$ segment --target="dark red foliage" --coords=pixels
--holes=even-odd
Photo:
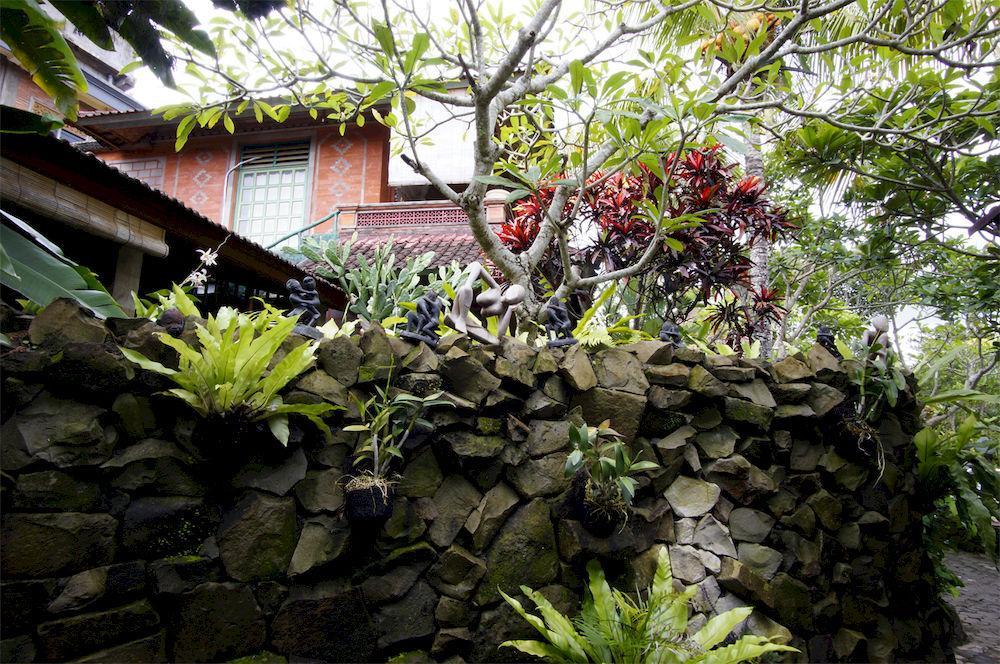
[[[776,318],[782,314],[775,291],[751,289],[749,279],[752,265],[747,250],[763,238],[774,240],[793,227],[782,210],[767,200],[765,184],[758,177],[748,176],[737,179],[734,164],[724,162],[719,146],[690,150],[679,158],[668,186],[671,218],[695,214],[701,222],[688,224],[667,236],[683,245],[683,251],[675,251],[664,241],[644,273],[636,276],[645,302],[656,302],[678,317],[687,315],[696,305],[714,303],[713,323],[741,333],[749,329],[752,320]],[[655,202],[662,181],[642,165],[636,173],[592,174],[573,226],[577,240],[574,257],[587,272],[614,270],[636,263],[646,250],[655,232],[652,220],[640,213],[643,202]],[[525,251],[535,239],[555,189],[543,186],[538,193],[520,201],[513,209],[512,220],[502,226],[500,239],[515,252]],[[549,249],[545,279],[551,284],[562,275],[554,246]],[[564,218],[572,213],[576,200],[571,200],[563,211]],[[665,159],[665,172],[671,172],[672,154]],[[580,247],[581,237],[588,240]]]

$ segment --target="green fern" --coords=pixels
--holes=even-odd
[[[242,314],[231,308],[222,308],[216,316],[209,315],[205,325],[196,325],[198,349],[165,333],[157,334],[161,342],[177,351],[179,358],[179,369],[175,370],[147,358],[132,349],[120,348],[125,357],[143,368],[168,377],[178,386],[164,393],[185,401],[203,418],[215,415],[236,416],[246,421],[265,421],[276,438],[285,446],[289,442],[288,414],[299,414],[309,419],[329,439],[332,435],[322,416],[342,407],[326,404],[285,404],[278,393],[293,379],[314,363],[318,343],[306,342],[292,349],[268,371],[271,360],[292,332],[298,318],[282,316],[280,311],[268,306],[264,311],[254,314]]]
[[[732,644],[717,648],[739,624],[748,618],[753,609],[749,607],[733,609],[713,617],[693,635],[688,636],[689,604],[696,591],[695,586],[679,593],[675,591],[668,553],[665,547],[659,551],[658,564],[651,587],[636,599],[610,587],[599,564],[593,560],[588,565],[589,584],[580,616],[572,621],[560,613],[539,593],[522,585],[521,591],[535,603],[539,616],[527,612],[519,601],[501,592],[505,600],[544,637],[544,641],[524,640],[507,641],[500,645],[553,662],[624,664],[735,664],[757,658],[769,652],[799,652],[794,648],[773,642],[763,636],[743,635]]]

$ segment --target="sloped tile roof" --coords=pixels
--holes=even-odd
[[[362,255],[369,260],[378,246],[391,239],[393,243],[393,251],[398,262],[419,256],[428,251],[433,251],[435,255],[432,266],[449,265],[454,259],[463,266],[474,261],[484,261],[484,256],[480,247],[471,233],[411,232],[402,232],[396,230],[392,233],[366,235],[356,240],[353,246],[353,253]]]

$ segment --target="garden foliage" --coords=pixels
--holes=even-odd
[[[775,643],[764,637],[744,634],[729,645],[719,646],[740,623],[748,618],[753,609],[746,607],[729,610],[714,617],[693,634],[688,635],[689,605],[697,589],[693,586],[680,593],[674,590],[669,556],[665,546],[659,552],[656,571],[651,587],[633,597],[608,585],[599,562],[591,561],[587,566],[589,581],[580,615],[572,620],[559,612],[541,593],[522,586],[521,591],[536,604],[540,617],[528,612],[519,601],[501,592],[505,600],[544,637],[544,641],[522,640],[508,641],[502,645],[551,662],[583,662],[625,664],[678,664],[682,663],[731,664],[752,660],[771,652],[798,652],[795,648]]]
[[[571,258],[586,273],[618,270],[638,262],[653,238],[656,226],[658,202],[665,194],[668,229],[654,257],[642,272],[621,282],[618,289],[619,300],[629,313],[646,315],[658,325],[663,315],[683,321],[696,307],[712,304],[712,328],[724,329],[732,342],[749,336],[755,321],[765,318],[775,321],[781,313],[774,290],[751,288],[749,249],[763,238],[774,240],[793,227],[783,210],[769,201],[764,183],[755,176],[738,177],[735,164],[724,160],[720,145],[690,150],[675,160],[670,154],[661,165],[668,178],[667,184],[643,163],[633,172],[593,173],[581,205],[572,197],[562,211],[567,220],[579,206],[574,222],[575,236],[582,240]],[[555,182],[542,187],[513,206],[513,218],[500,229],[499,238],[515,253],[527,250],[539,233],[555,193]],[[564,267],[554,242],[534,281],[542,292],[561,282]]]
[[[166,376],[178,386],[165,392],[182,400],[204,418],[218,417],[244,422],[264,421],[281,444],[287,445],[289,436],[288,414],[298,414],[307,418],[329,438],[331,431],[321,417],[338,408],[330,404],[284,403],[279,393],[289,382],[314,363],[315,342],[305,342],[291,349],[269,369],[274,358],[295,327],[296,319],[282,316],[280,311],[270,307],[256,314],[241,314],[230,308],[223,308],[214,316],[210,315],[205,324],[196,324],[197,347],[162,332],[157,334],[160,341],[178,352],[179,368],[173,369],[149,359],[132,349],[120,348],[126,358],[147,370]]]

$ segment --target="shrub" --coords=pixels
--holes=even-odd
[[[600,565],[595,560],[588,563],[589,582],[580,615],[574,621],[561,614],[539,593],[522,585],[521,591],[535,603],[541,617],[528,613],[519,602],[500,591],[505,600],[544,637],[545,641],[523,640],[507,641],[500,645],[553,662],[593,662],[623,664],[736,663],[754,659],[770,652],[799,652],[794,648],[779,644],[760,636],[744,635],[729,645],[718,647],[736,626],[748,618],[753,609],[749,607],[737,608],[715,616],[693,635],[688,635],[689,604],[697,589],[692,587],[680,593],[674,591],[669,556],[665,547],[660,550],[656,572],[650,589],[637,592],[636,599],[609,586]]]
[[[216,316],[209,316],[205,325],[197,324],[198,349],[165,333],[157,334],[161,342],[177,351],[179,358],[179,368],[175,370],[147,358],[134,350],[121,348],[125,357],[143,368],[168,377],[178,386],[164,393],[184,401],[204,418],[218,417],[236,423],[265,421],[273,434],[284,446],[289,442],[288,414],[299,414],[313,422],[329,439],[332,433],[320,417],[340,407],[329,404],[285,404],[278,392],[313,363],[317,343],[306,342],[292,349],[268,372],[268,367],[279,348],[292,332],[297,319],[282,316],[280,312],[270,307],[256,314],[242,314],[224,306]]]

